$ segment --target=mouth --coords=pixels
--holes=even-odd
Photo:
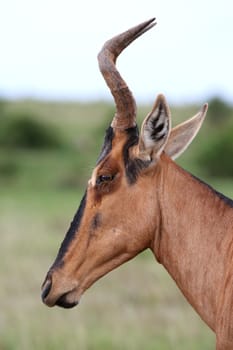
[[[66,292],[62,294],[54,295],[55,294],[51,292],[52,287],[52,283],[51,280],[47,280],[43,286],[42,285],[42,290],[41,297],[44,304],[50,307],[57,306],[68,309],[75,307],[79,302],[79,298],[77,298],[77,294],[75,290],[75,289]]]
[[[78,305],[79,301],[78,300],[74,301],[69,301],[69,292],[62,295],[62,296],[58,298],[58,299],[55,303],[54,305],[64,308],[69,309],[74,307]]]

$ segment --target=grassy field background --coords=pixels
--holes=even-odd
[[[0,271],[0,350],[53,350],[66,349],[95,350],[138,349],[153,350],[214,349],[214,335],[189,306],[165,270],[157,264],[150,252],[145,252],[100,280],[84,295],[79,306],[71,310],[44,307],[40,299],[40,288],[46,273],[56,254],[59,246],[78,206],[82,194],[100,149],[105,130],[114,112],[111,104],[101,103],[55,103],[32,101],[5,101],[0,110],[2,129],[11,121],[19,120],[26,115],[31,120],[40,122],[60,138],[62,146],[47,148],[32,148],[9,143],[14,133],[8,127],[7,142],[2,142],[0,150],[0,232],[1,236],[0,253],[1,258]],[[219,138],[232,122],[232,113],[222,127],[208,121],[195,142],[180,160],[181,165],[203,179],[228,196],[233,197],[233,177],[217,177],[209,174],[198,159],[199,153],[208,147],[210,134],[215,134]],[[193,115],[196,110],[195,106],[172,108],[175,123]],[[149,106],[140,106],[139,111],[139,120],[149,112]],[[232,158],[227,160],[232,163]]]

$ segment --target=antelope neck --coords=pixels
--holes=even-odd
[[[219,291],[224,279],[224,265],[229,255],[232,254],[232,238],[230,233],[233,225],[233,212],[232,201],[214,190],[209,186],[195,178],[177,165],[172,160],[167,159],[164,163],[163,172],[163,184],[159,194],[160,219],[161,225],[160,230],[159,247],[154,247],[153,251],[158,260],[165,267],[189,302],[196,310],[204,321],[214,330]],[[158,238],[154,243],[158,242]]]

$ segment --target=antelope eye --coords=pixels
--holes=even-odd
[[[102,184],[103,183],[110,182],[114,179],[114,175],[106,174],[105,175],[101,175],[97,177],[96,181],[96,185]]]

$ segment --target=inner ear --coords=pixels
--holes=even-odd
[[[139,154],[140,158],[147,160],[151,160],[155,158],[158,158],[164,149],[165,146],[168,139],[171,128],[171,122],[170,111],[165,99],[164,95],[159,95],[156,100],[152,110],[149,114],[145,119],[142,125],[140,137],[139,142]]]

